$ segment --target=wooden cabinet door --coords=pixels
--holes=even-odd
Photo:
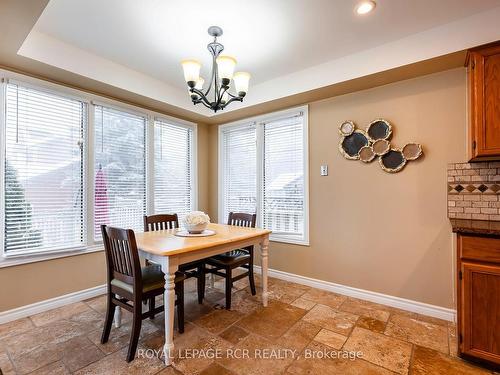
[[[495,363],[500,364],[500,266],[476,264],[474,263],[463,262],[461,269],[462,275],[461,288],[461,332],[462,336],[461,353]]]
[[[470,137],[470,147],[472,159],[481,158],[490,158],[500,157],[500,44],[497,44],[470,52],[468,64],[469,84],[469,89]]]

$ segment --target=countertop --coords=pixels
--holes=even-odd
[[[471,234],[496,235],[500,237],[500,221],[488,221],[478,220],[456,219],[450,219],[452,227],[452,231],[456,233]]]

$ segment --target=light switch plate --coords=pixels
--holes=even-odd
[[[322,165],[320,171],[320,175],[323,176],[328,176],[328,165]]]

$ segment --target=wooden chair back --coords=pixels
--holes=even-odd
[[[105,249],[108,272],[108,284],[112,279],[116,279],[134,285],[134,291],[142,284],[141,269],[135,236],[133,230],[116,228],[104,225],[100,225]]]
[[[256,224],[256,214],[240,213],[238,213],[230,212],[228,218],[228,225],[231,225],[245,227],[255,228]]]
[[[174,229],[179,228],[178,215],[176,214],[158,214],[156,215],[144,216],[144,232],[152,231]]]

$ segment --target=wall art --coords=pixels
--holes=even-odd
[[[341,136],[339,144],[339,151],[346,159],[353,160],[360,160],[365,163],[370,163],[378,157],[379,164],[384,171],[391,173],[399,172],[404,168],[408,161],[412,161],[418,159],[423,153],[421,144],[415,143],[407,143],[404,147],[400,149],[391,145],[392,127],[390,123],[384,119],[376,119],[367,126],[366,130],[357,129],[354,121],[344,121],[339,127],[339,132]]]

